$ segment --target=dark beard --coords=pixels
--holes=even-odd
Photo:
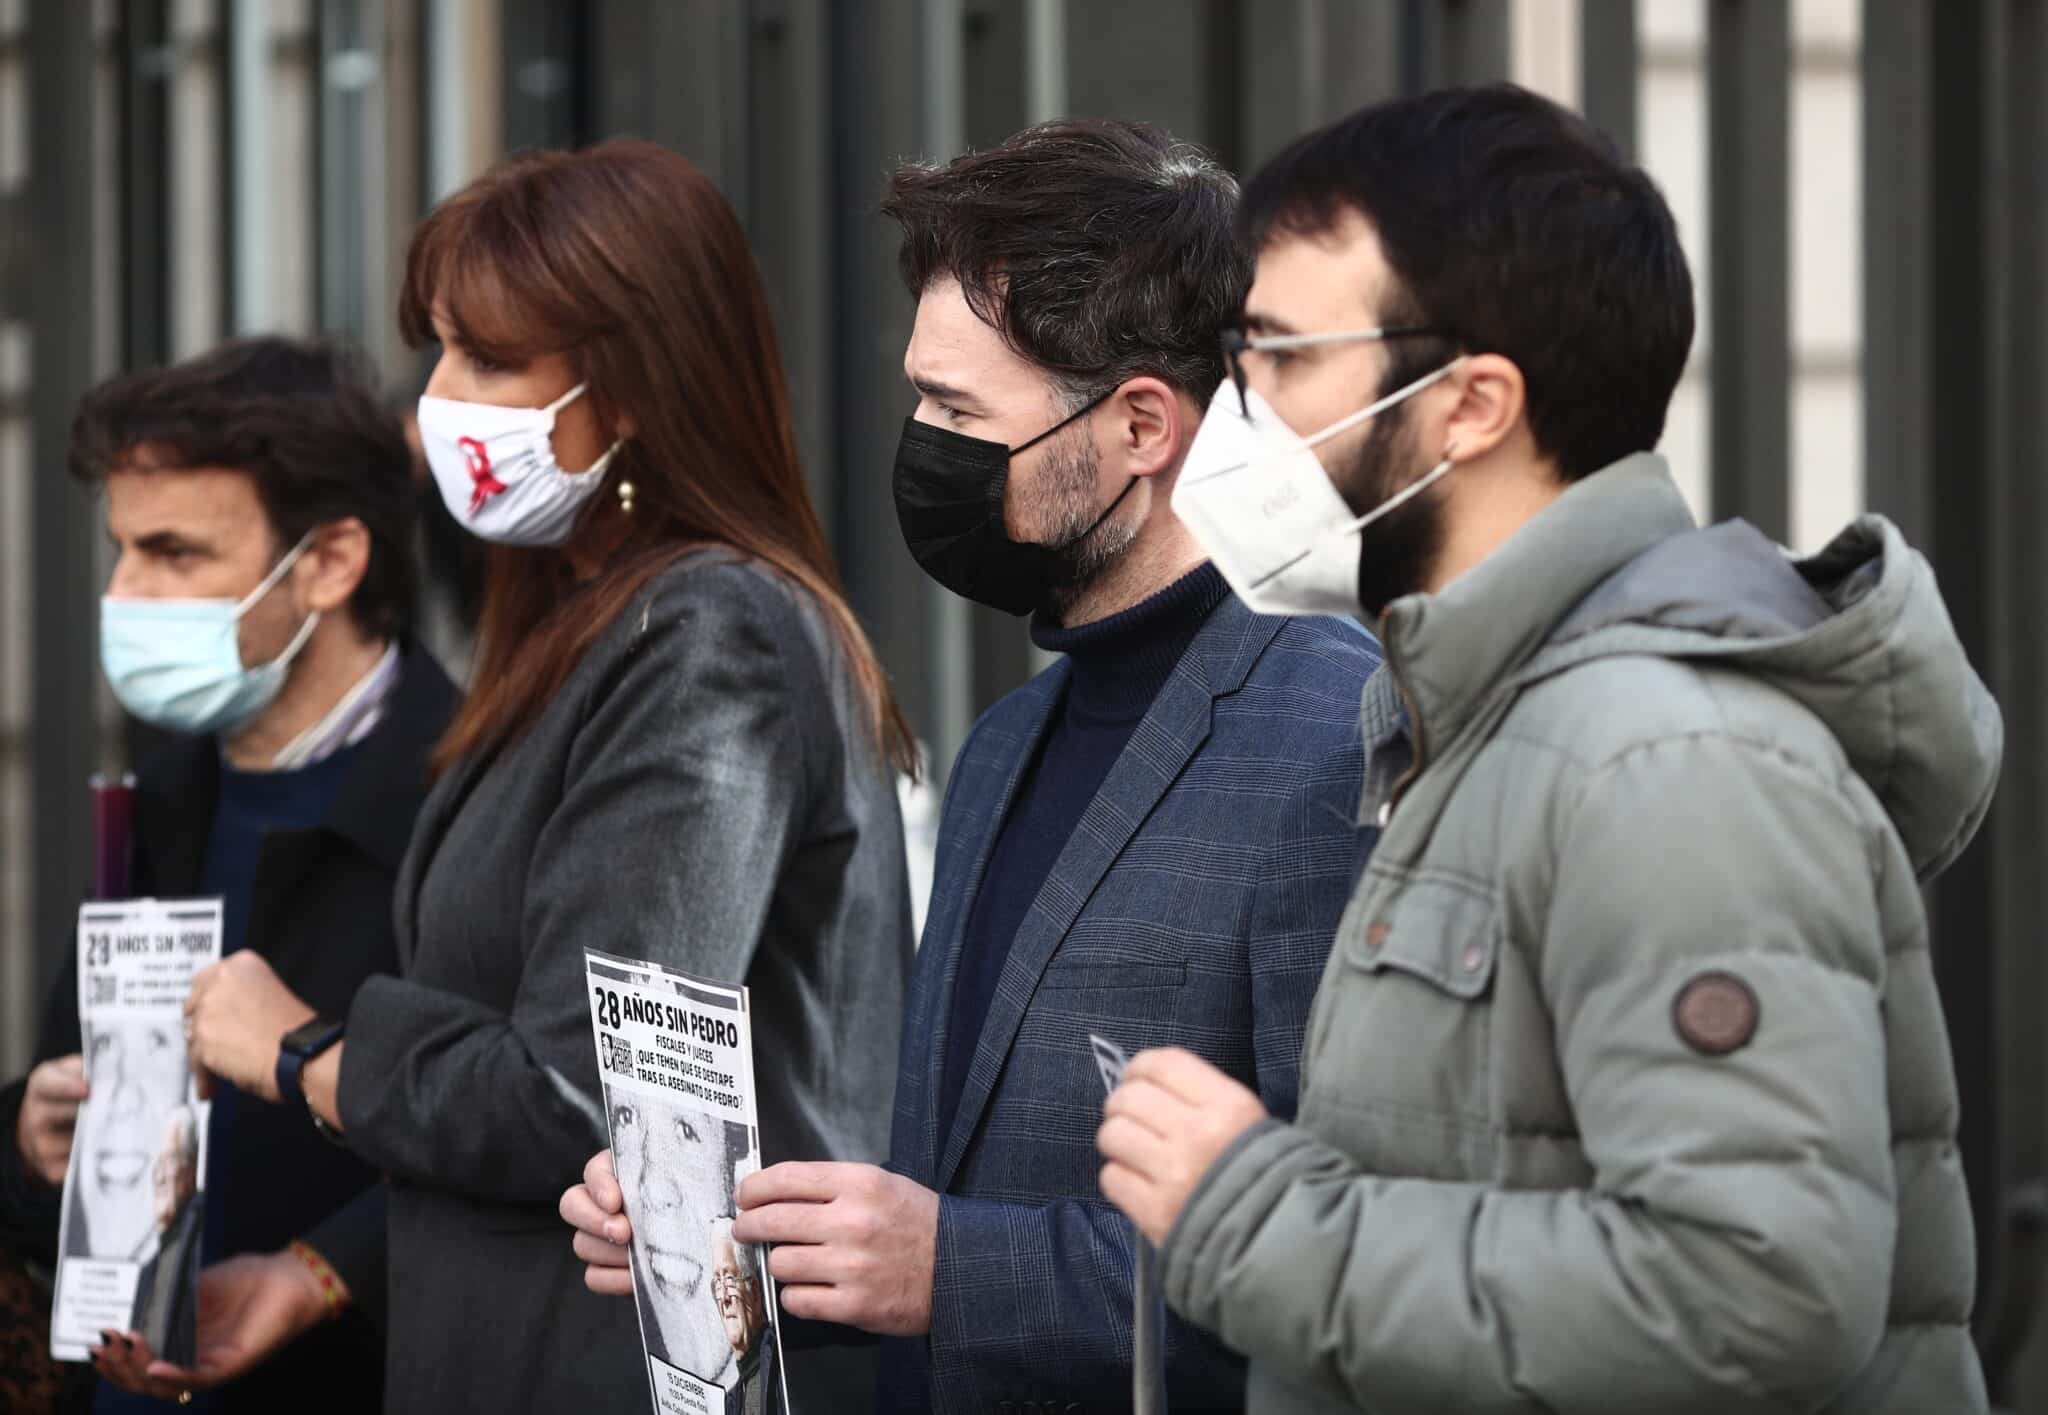
[[[1358,590],[1360,604],[1369,622],[1376,622],[1390,603],[1421,588],[1442,551],[1444,522],[1440,489],[1432,487],[1360,531]],[[1428,473],[1429,465],[1412,432],[1405,405],[1382,414],[1369,425],[1367,436],[1350,465],[1332,479],[1354,513],[1363,516]]]
[[[1056,509],[1054,531],[1047,543],[1046,603],[1041,607],[1056,622],[1063,622],[1067,612],[1127,551],[1135,538],[1135,529],[1115,525],[1108,519],[1112,511],[1096,503],[1099,462],[1092,439],[1080,435],[1071,445],[1064,437],[1050,449],[1044,472]]]

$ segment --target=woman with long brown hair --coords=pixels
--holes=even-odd
[[[389,1307],[389,1411],[500,1412],[643,1409],[647,1391],[632,1306],[591,1295],[558,1229],[553,1206],[607,1136],[582,968],[585,945],[752,985],[763,1158],[883,1158],[911,930],[893,767],[911,768],[913,745],[879,666],[845,600],[801,476],[779,353],[759,277],[731,208],[692,164],[651,144],[624,142],[509,160],[434,211],[412,240],[400,314],[408,340],[442,350],[419,409],[423,444],[450,511],[494,546],[471,694],[439,751],[440,780],[422,811],[396,899],[404,978],[371,978],[344,1018],[317,1019],[247,952],[230,959],[194,989],[193,1054],[215,1077],[295,1105],[388,1174],[388,1283],[376,1268],[378,1214],[367,1210],[306,1237],[306,1291],[274,1297],[288,1327],[340,1299]],[[215,1311],[213,1340],[247,1360],[268,1336],[258,1318]],[[674,1254],[657,1259],[658,1281],[712,1286],[705,1262]]]

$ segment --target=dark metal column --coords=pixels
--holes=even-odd
[[[1712,510],[1715,517],[1742,516],[1781,542],[1789,533],[1790,352],[1789,347],[1789,9],[1779,0],[1709,0],[1707,56],[1711,359]]]
[[[1996,645],[1994,684],[2008,726],[2004,768],[1987,835],[1995,881],[1993,954],[1999,1163],[1996,1230],[1989,1235],[1988,1289],[1996,1295],[1980,1323],[1992,1397],[2022,1410],[2043,1408],[2038,1370],[2028,1393],[2025,1373],[2013,1360],[2039,1328],[2048,1242],[2038,1209],[2048,1175],[2048,1121],[2039,1084],[2048,1071],[2048,1034],[2038,1023],[2048,995],[2048,960],[2040,946],[2048,916],[2048,886],[2039,867],[2040,843],[2048,832],[2048,668],[2042,624],[2048,605],[2048,495],[2040,480],[2048,459],[2048,172],[2040,156],[2048,144],[2048,108],[2038,78],[2048,58],[2048,5],[2036,0],[2006,0],[1988,31],[1990,139],[1984,164],[1991,231],[1987,259],[1991,349],[1988,496],[1998,534],[1990,606]],[[1991,1099],[1964,1093],[1965,1110]]]
[[[582,0],[502,0],[501,58],[505,149],[512,153],[526,148],[574,146],[588,140],[591,132],[593,99],[588,53],[593,22]]]
[[[1992,0],[1955,0],[1940,7],[1931,34],[1930,330],[1928,383],[1931,442],[1923,471],[1932,512],[1932,540],[1926,547],[1939,573],[1950,611],[1972,659],[1998,689],[1990,560],[2000,520],[1991,492],[1990,334],[1993,316],[1987,200],[1990,58],[1988,47]],[[2000,1132],[1996,1099],[1998,1046],[1993,841],[1982,835],[1934,889],[1935,962],[1950,1020],[1959,1087],[1965,1098],[1961,1146],[1978,1224],[1981,1292],[1989,1294],[1997,1265]]]
[[[30,209],[35,213],[30,314],[33,330],[33,475],[30,494],[33,528],[31,692],[34,942],[39,951],[38,993],[44,992],[75,932],[76,910],[87,886],[91,825],[86,783],[96,764],[94,605],[98,591],[94,566],[95,512],[89,496],[64,475],[63,462],[74,405],[98,373],[92,337],[102,293],[94,281],[96,133],[94,7],[67,0],[34,0],[30,12]]]
[[[1467,85],[1503,79],[1508,76],[1510,20],[1507,0],[1409,0],[1405,87],[1411,94],[1446,85]]]
[[[1898,522],[1909,541],[1923,547],[1931,543],[1934,514],[1929,466],[1933,450],[1931,367],[1932,355],[1932,36],[1936,20],[1931,5],[1865,0],[1863,7],[1863,253],[1865,478],[1867,504]]]
[[[1866,368],[1868,504],[1896,520],[1938,571],[1948,607],[1972,660],[1996,692],[2002,690],[1995,603],[2002,516],[1994,483],[1993,353],[1996,327],[1990,187],[1994,168],[1992,17],[1999,0],[1955,0],[1939,8],[1871,0],[1865,6]],[[1960,1142],[1977,1224],[1980,1297],[1993,1290],[2001,1247],[2000,1188],[1998,857],[2008,808],[2001,802],[1990,827],[1929,892],[1934,954],[1963,1104]],[[2034,729],[2007,710],[2009,727],[2024,740]]]
[[[834,216],[831,277],[837,294],[833,360],[836,545],[855,607],[864,618],[918,733],[931,741],[933,696],[926,650],[926,580],[905,549],[890,494],[890,471],[901,420],[912,406],[900,373],[913,310],[897,275],[895,230],[874,214],[886,175],[900,159],[918,152],[920,106],[914,84],[921,9],[915,0],[873,0],[862,6],[829,5],[831,206]],[[942,777],[950,762],[934,761],[935,774]]]
[[[748,50],[747,190],[751,239],[763,267],[783,351],[800,451],[813,496],[829,528],[835,515],[836,485],[830,469],[834,390],[832,376],[832,256],[828,0],[784,0],[770,6],[757,0]]]
[[[1638,147],[1639,109],[1639,53],[1636,0],[1581,0],[1581,56],[1583,111],[1590,122],[1613,139],[1624,153],[1633,155]]]
[[[166,363],[170,350],[170,236],[172,217],[169,202],[169,89],[175,61],[169,42],[169,0],[126,0],[121,9],[120,63],[121,87],[120,183],[123,194],[123,365],[134,368]]]
[[[1065,116],[1065,111],[1032,113],[1030,92],[1035,79],[1043,93],[1064,95],[1071,58],[1065,42],[1068,0],[1052,0],[1059,11],[1037,37],[1043,50],[1034,57],[1032,24],[1047,25],[1046,4],[1027,5],[1020,0],[971,0],[963,14],[963,140],[969,148],[994,146],[1036,119]],[[1037,668],[1024,620],[975,605],[968,610],[971,647],[970,711],[976,716],[1033,675]],[[1035,65],[1048,65],[1049,72],[1037,73]],[[1086,15],[1085,5],[1073,17]]]

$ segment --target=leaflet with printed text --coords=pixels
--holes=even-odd
[[[741,1179],[761,1166],[748,992],[741,988],[586,949],[587,981],[612,1152],[632,1231],[630,1266],[656,1415],[739,1415],[743,1412],[788,1412],[776,1309],[765,1249],[734,1243],[735,1192]]]
[[[182,1009],[194,976],[221,956],[221,900],[143,900],[82,905],[78,928],[78,1004],[89,1097],[80,1108],[64,1190],[51,1333],[51,1353],[59,1360],[84,1361],[106,1331],[139,1332],[158,1355],[183,1366],[193,1361],[206,1162],[207,1106],[198,1100],[188,1059]]]

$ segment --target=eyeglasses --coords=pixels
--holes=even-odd
[[[1229,377],[1238,392],[1242,412],[1249,417],[1247,378],[1242,357],[1247,353],[1284,350],[1372,340],[1382,340],[1405,337],[1431,337],[1455,340],[1456,336],[1447,330],[1423,326],[1386,326],[1369,329],[1282,335],[1253,335],[1241,328],[1225,329],[1221,339],[1222,351]]]

